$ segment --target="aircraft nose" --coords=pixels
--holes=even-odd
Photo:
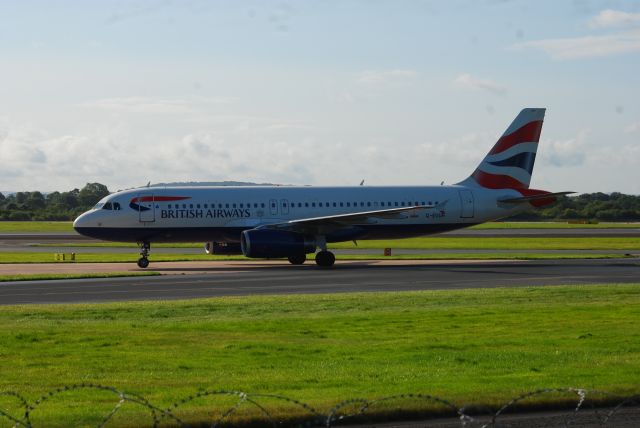
[[[89,218],[90,214],[89,212],[85,212],[76,218],[73,223],[73,227],[78,233],[82,234],[82,229],[88,227],[89,227]]]

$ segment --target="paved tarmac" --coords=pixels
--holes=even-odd
[[[309,262],[302,266],[292,266],[284,262],[214,262],[154,263],[150,269],[161,272],[163,276],[96,279],[17,282],[0,282],[0,305],[32,303],[67,303],[139,300],[159,300],[227,296],[291,294],[422,290],[440,290],[474,288],[541,286],[569,284],[622,283],[640,282],[640,262],[634,259],[609,259],[605,260],[577,260],[486,262],[382,261],[340,261],[331,269],[322,269]],[[115,264],[121,270],[137,270],[129,265]],[[107,264],[97,264],[103,271],[107,271]],[[85,270],[90,264],[83,264]]]

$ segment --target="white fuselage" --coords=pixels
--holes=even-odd
[[[182,242],[205,241],[238,242],[242,231],[266,225],[301,219],[306,219],[413,206],[425,207],[391,218],[378,218],[374,216],[360,223],[334,227],[326,235],[326,242],[367,239],[402,238],[443,232],[510,216],[522,211],[524,206],[508,206],[497,202],[500,198],[521,196],[518,192],[508,189],[495,190],[470,186],[454,185],[447,186],[375,187],[366,186],[348,187],[292,187],[288,186],[224,187],[152,187],[121,191],[105,197],[95,208],[83,214],[75,221],[74,226],[79,233],[105,240],[128,242]]]

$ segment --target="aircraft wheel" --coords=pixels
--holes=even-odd
[[[141,268],[147,268],[149,265],[149,261],[146,257],[142,257],[137,261],[137,265]]]
[[[306,260],[306,255],[304,254],[299,254],[297,255],[293,255],[288,257],[289,262],[294,265],[303,265]]]
[[[316,254],[315,260],[317,265],[321,267],[332,267],[335,262],[335,257],[333,253],[329,251],[321,251]]]

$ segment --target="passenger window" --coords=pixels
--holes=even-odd
[[[343,202],[340,202],[340,207],[343,207],[344,206]]]
[[[171,209],[172,208],[172,204],[168,204],[168,209]]]
[[[227,202],[225,205],[225,208],[229,208],[229,204]]]
[[[337,206],[336,202],[333,202],[333,207],[336,207]]]
[[[198,204],[196,205],[197,209],[200,209],[201,208],[200,204]]]
[[[323,206],[322,202],[319,202],[318,206],[319,204],[319,207],[321,207]]]
[[[371,206],[371,202],[367,202],[367,206],[370,207]]]
[[[193,209],[193,204],[190,204],[189,207],[191,209]]]
[[[240,208],[243,208],[243,204],[241,202],[239,205]]]
[[[182,208],[185,209],[186,209],[186,204],[182,204]]]
[[[232,205],[232,208],[236,208],[236,204],[234,202]]]
[[[326,202],[325,205],[327,208],[330,207],[330,203],[328,202]]]
[[[302,208],[300,207],[302,207],[302,203],[299,202],[298,205],[298,207]]]
[[[385,205],[385,203],[384,202],[380,202],[381,207],[384,207]]]
[[[304,205],[306,206],[304,207],[309,207],[309,203],[307,202],[306,201]]]
[[[365,203],[364,202],[360,202],[360,206],[363,207],[365,206]]]
[[[254,203],[254,208],[258,208],[258,204],[256,203]]]
[[[265,208],[265,204],[263,203],[261,203],[261,208]]]
[[[315,207],[316,206],[315,201],[313,204],[312,202],[312,207]]]
[[[347,202],[346,205],[348,207],[350,207],[350,202]]]

